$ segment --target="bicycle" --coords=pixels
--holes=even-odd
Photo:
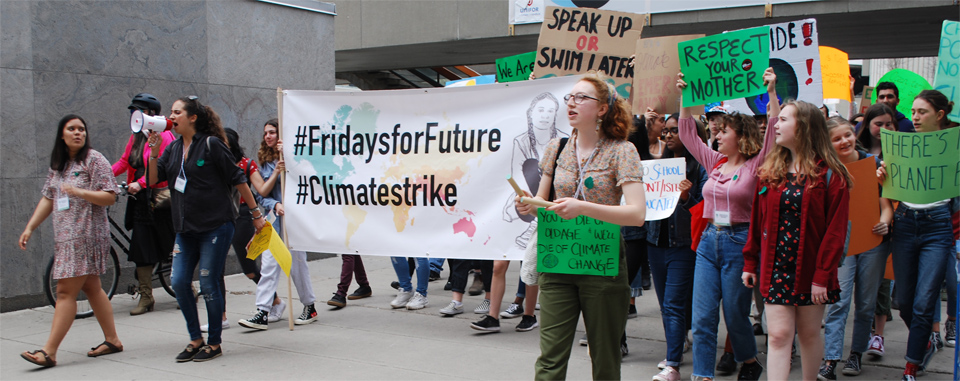
[[[131,241],[130,237],[120,225],[108,214],[108,220],[111,226],[110,232],[112,243],[110,250],[109,264],[105,273],[100,275],[101,285],[109,300],[114,296],[118,287],[121,270],[117,249],[124,253],[129,253]],[[168,255],[166,259],[159,262],[154,269],[152,280],[158,280],[164,290],[170,295],[175,297],[170,280],[170,274],[172,263],[172,255]],[[55,258],[51,257],[45,269],[44,278],[45,284],[44,289],[47,299],[52,306],[56,307],[56,290],[57,280],[51,277]],[[77,309],[76,318],[80,319],[93,316],[93,310],[84,292],[80,291],[77,297]],[[135,197],[127,192],[126,184],[120,183],[118,187],[120,196]]]

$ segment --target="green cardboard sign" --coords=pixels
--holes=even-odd
[[[955,105],[952,111],[948,116],[949,119],[956,122],[960,122],[960,101],[960,22],[954,21],[944,20],[942,26],[939,48],[938,62],[933,87],[948,97]]]
[[[904,133],[881,129],[881,145],[887,172],[887,176],[883,184],[883,197],[912,203],[925,204],[947,199],[960,195],[960,128],[952,128],[944,130],[924,133]]]
[[[769,25],[719,34],[678,43],[678,52],[681,70],[688,85],[682,92],[683,106],[688,107],[726,100],[762,94],[766,91],[762,77],[764,71],[769,65],[770,48]]]
[[[533,71],[536,56],[536,52],[530,52],[521,54],[497,59],[496,62],[497,71],[496,78],[498,83],[527,80]]]
[[[555,213],[544,208],[538,208],[538,228],[537,251],[538,255],[537,272],[585,275],[615,276],[619,274],[620,226],[584,216],[569,220],[562,219]]]
[[[899,68],[895,68],[882,76],[877,83],[884,82],[892,82],[897,86],[900,100],[895,110],[902,113],[909,119],[911,118],[911,110],[913,101],[920,92],[924,90],[928,90],[933,88],[926,79],[916,73],[906,69]],[[875,89],[871,96],[871,104],[876,104],[879,91]]]

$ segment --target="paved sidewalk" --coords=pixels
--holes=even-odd
[[[250,317],[254,309],[254,284],[240,274],[226,277],[228,318],[232,327],[223,333],[224,356],[206,363],[175,363],[174,358],[189,341],[176,301],[159,288],[154,291],[158,301],[154,312],[132,318],[128,313],[137,303],[125,294],[113,299],[117,327],[126,351],[98,358],[86,358],[88,349],[103,340],[95,318],[77,320],[60,347],[57,367],[43,370],[19,358],[19,352],[40,348],[48,336],[53,309],[46,307],[0,314],[0,380],[145,379],[347,379],[436,380],[459,379],[490,380],[533,379],[533,365],[539,353],[538,331],[514,332],[518,319],[502,320],[500,333],[479,333],[468,326],[481,316],[471,313],[483,296],[465,296],[465,314],[443,319],[436,312],[450,301],[450,292],[442,290],[445,280],[429,283],[430,306],[420,311],[392,310],[389,305],[396,292],[388,285],[396,278],[388,258],[363,257],[374,292],[371,298],[348,302],[346,309],[333,310],[325,304],[337,287],[341,261],[336,257],[310,262],[311,281],[318,298],[319,321],[289,331],[287,319],[271,324],[268,331],[250,331],[239,326],[236,320]],[[657,373],[656,363],[663,359],[665,345],[655,295],[651,290],[638,300],[639,317],[628,321],[627,333],[630,353],[622,365],[623,379],[648,380]],[[899,317],[887,324],[887,354],[880,363],[864,359],[864,371],[857,379],[838,375],[839,380],[897,380],[901,376],[907,331]],[[590,362],[586,348],[574,344],[567,378],[581,380],[590,378]],[[952,379],[952,347],[936,355],[924,380]],[[513,263],[508,274],[504,308],[512,301],[518,280],[519,262]],[[692,361],[689,352],[681,369],[682,380],[689,379]],[[298,316],[302,306],[297,299],[288,305]],[[790,378],[800,379],[798,357]],[[761,353],[766,350],[763,336],[757,337]],[[286,282],[281,282],[280,295],[287,295]],[[206,320],[201,301],[201,321]],[[736,380],[735,375],[717,380]]]

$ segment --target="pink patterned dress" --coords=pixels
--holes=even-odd
[[[69,196],[60,190],[61,183],[88,190],[116,192],[117,188],[110,164],[102,154],[91,149],[83,163],[69,161],[63,173],[50,169],[42,191],[42,196],[54,201],[53,219],[55,247],[53,273],[54,280],[94,274],[98,275],[105,272],[110,248],[110,233],[106,207],[95,205],[81,198]],[[62,197],[69,197],[69,209],[59,211],[57,200]]]

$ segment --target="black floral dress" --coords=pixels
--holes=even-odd
[[[797,294],[795,284],[797,269],[797,254],[799,250],[800,229],[802,225],[801,210],[804,185],[795,183],[796,175],[791,173],[787,177],[779,211],[779,228],[777,238],[777,244],[768,295],[764,300],[765,303],[798,306],[813,305],[811,293]],[[827,303],[835,303],[839,300],[840,294],[839,289],[827,293]]]

